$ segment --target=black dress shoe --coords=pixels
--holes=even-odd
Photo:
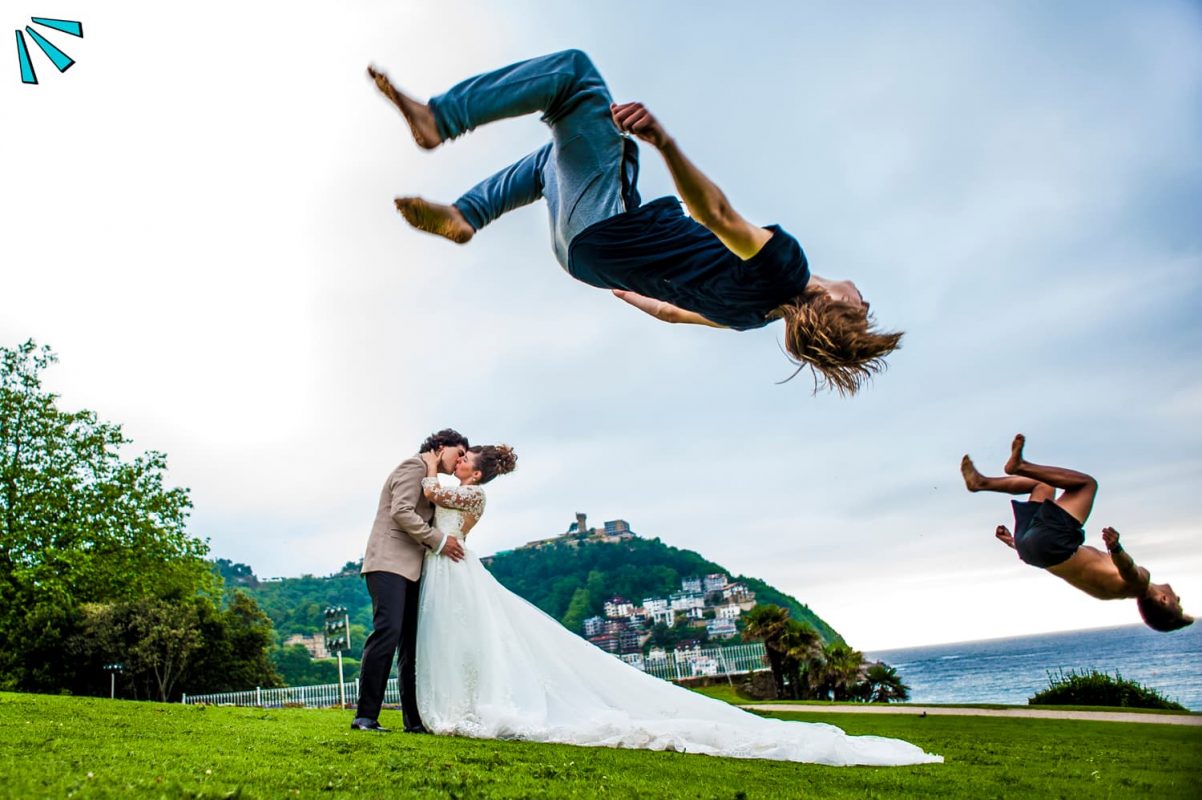
[[[405,733],[426,734],[430,734],[429,730],[424,727],[424,725],[419,725],[415,726],[405,726],[404,731]]]
[[[377,720],[366,718],[355,718],[352,722],[350,726],[352,730],[356,730],[382,732],[390,732],[390,729],[382,727]]]

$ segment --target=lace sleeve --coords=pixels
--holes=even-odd
[[[457,509],[474,516],[478,518],[482,516],[485,505],[485,493],[481,486],[472,485],[451,487],[442,487],[436,477],[422,478],[422,486],[428,493],[434,503],[441,507]]]

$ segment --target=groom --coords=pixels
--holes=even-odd
[[[415,651],[420,578],[426,548],[458,562],[465,552],[457,539],[429,526],[435,509],[422,492],[421,481],[427,474],[421,453],[436,452],[439,473],[450,474],[469,446],[468,439],[452,429],[444,429],[428,437],[414,456],[402,462],[390,474],[383,488],[361,569],[373,604],[373,631],[366,641],[361,662],[360,691],[356,715],[350,727],[355,730],[388,731],[378,721],[394,654],[399,652],[400,695],[405,732],[426,733],[417,707],[415,684]]]

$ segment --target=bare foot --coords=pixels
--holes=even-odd
[[[1012,443],[1010,456],[1004,467],[1004,472],[1012,475],[1018,473],[1024,463],[1023,450],[1025,443],[1025,436],[1021,433],[1016,435]]]
[[[1013,536],[1005,525],[1000,525],[996,527],[995,535],[997,539],[1011,548],[1015,548],[1014,540]]]
[[[984,485],[984,476],[976,469],[974,464],[969,455],[965,454],[962,459],[960,469],[967,489],[971,492],[976,492],[981,490]]]
[[[395,199],[396,208],[413,227],[442,237],[461,244],[467,243],[474,235],[474,230],[456,206],[431,203],[419,197],[399,197]]]
[[[433,150],[443,141],[439,135],[432,111],[429,106],[405,95],[392,84],[386,75],[373,66],[369,66],[368,71],[380,92],[386,96],[400,111],[406,120],[417,145],[425,150]]]

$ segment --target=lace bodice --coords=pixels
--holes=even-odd
[[[434,527],[449,535],[463,538],[464,514],[469,514],[479,519],[483,514],[487,497],[482,487],[474,485],[443,487],[435,476],[422,479],[423,490],[429,489],[434,493],[433,501],[435,505]]]

